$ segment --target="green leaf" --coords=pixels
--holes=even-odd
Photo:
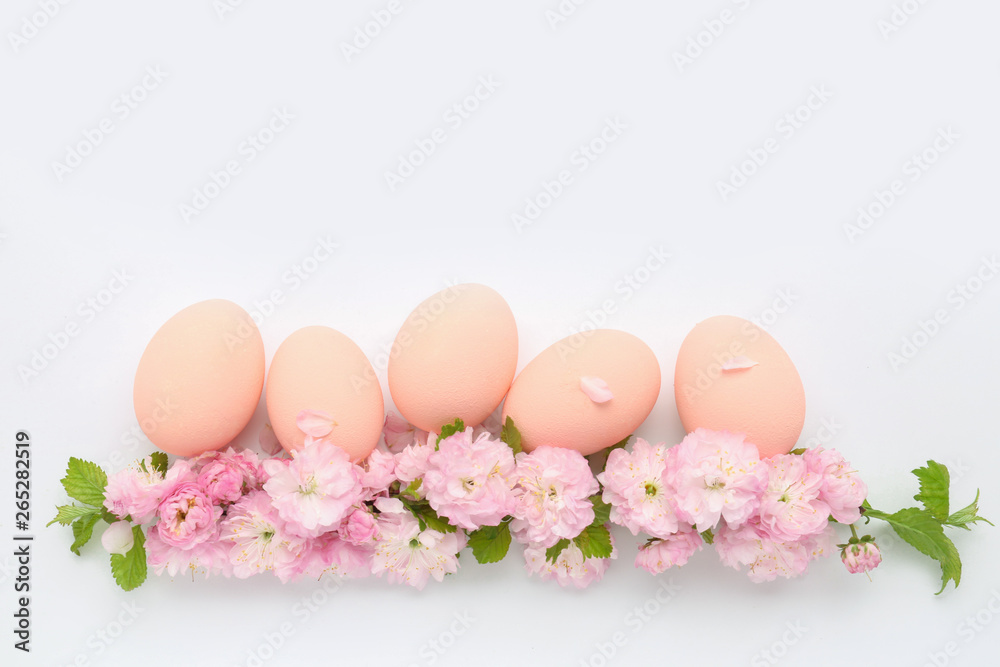
[[[948,581],[954,581],[956,588],[959,584],[961,576],[961,562],[956,547],[945,534],[941,523],[927,510],[916,508],[907,508],[890,515],[877,510],[867,510],[866,516],[885,521],[890,524],[898,536],[922,553],[939,562],[942,569],[942,586],[938,594],[944,591]]]
[[[97,507],[102,507],[105,499],[105,488],[107,484],[107,474],[94,463],[71,457],[68,464],[66,476],[62,479],[62,483],[68,495],[72,498],[82,503]]]
[[[555,563],[562,551],[570,545],[570,540],[563,538],[556,542],[553,546],[548,548],[545,553],[546,555],[546,560],[550,562]]]
[[[79,556],[81,548],[91,539],[95,525],[101,516],[97,513],[94,513],[85,517],[81,517],[72,524],[72,530],[75,538],[70,548],[73,553]]]
[[[711,546],[714,542],[714,534],[711,529],[707,529],[700,534],[704,542]]]
[[[595,515],[592,525],[602,525],[608,522],[610,518],[611,505],[604,502],[601,495],[597,494],[590,497],[589,500],[592,502]]]
[[[436,441],[436,446],[444,439],[465,430],[465,426],[463,420],[460,418],[456,418],[454,422],[442,426]]]
[[[501,429],[500,439],[511,447],[515,456],[523,451],[521,441],[521,435],[510,416],[507,417]]]
[[[71,505],[57,506],[57,516],[47,524],[46,527],[50,526],[54,523],[58,523],[65,526],[70,524],[78,518],[85,517],[92,515],[99,515],[101,510],[95,507],[70,504]]]
[[[607,449],[608,454],[615,449],[624,448],[632,436],[631,433],[622,440],[616,443]]]
[[[401,493],[409,496],[415,499],[419,499],[418,491],[422,484],[422,478],[417,478],[410,483]]]
[[[511,536],[508,522],[502,522],[497,526],[484,526],[469,534],[468,542],[477,561],[482,564],[498,562],[502,560],[508,552],[511,542]]]
[[[610,533],[604,524],[591,524],[584,529],[573,541],[576,546],[581,550],[584,558],[596,557],[599,558],[607,558],[611,556],[613,549]]]
[[[944,522],[947,525],[962,528],[966,530],[971,530],[967,524],[973,524],[979,521],[983,521],[992,526],[994,525],[988,520],[978,515],[978,510],[979,491],[977,488],[977,493],[973,502],[966,507],[950,515]]]
[[[949,515],[949,495],[950,477],[947,467],[929,459],[926,467],[919,468],[912,471],[917,477],[920,483],[920,492],[913,497],[919,502],[939,521],[945,521]]]
[[[429,528],[445,533],[451,533],[456,531],[456,527],[447,522],[446,520],[440,517],[429,506],[427,508],[421,511],[421,516]]]
[[[141,526],[133,526],[134,545],[125,555],[111,554],[110,561],[113,575],[117,583],[123,590],[130,591],[140,586],[145,580],[147,575],[146,551],[144,546],[145,538]]]
[[[151,456],[152,466],[154,470],[164,475],[166,474],[169,464],[167,455],[163,452],[154,452]]]
[[[808,450],[805,448],[796,448],[789,452],[790,455],[802,455]]]

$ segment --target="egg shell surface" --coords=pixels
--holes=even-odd
[[[182,310],[166,321],[153,336],[142,355],[136,371],[133,392],[135,414],[143,431],[153,444],[169,454],[190,457],[221,448],[232,441],[249,422],[259,401],[264,381],[264,347],[260,333],[250,316],[243,308],[227,300],[216,299],[196,303]]]
[[[762,458],[786,453],[795,448],[805,421],[805,393],[801,379],[790,357],[772,336],[751,322],[735,316],[716,316],[698,323],[684,340],[678,354],[675,370],[675,398],[680,419],[687,433],[702,428],[742,433],[757,446]],[[728,370],[722,368],[731,359],[743,357],[742,363],[757,362],[753,366]]]
[[[524,368],[514,381],[504,405],[503,418],[511,417],[521,434],[523,448],[529,452],[542,445],[564,447],[589,455],[617,443],[634,432],[650,414],[659,394],[661,375],[655,354],[643,341],[629,333],[608,329],[600,329],[573,335],[546,348]],[[583,377],[603,379],[614,398],[597,403],[580,386]]]
[[[470,283],[451,286],[429,297],[410,313],[396,336],[388,363],[388,385],[395,406],[407,421],[426,431],[439,432],[442,426],[460,418],[469,426],[479,425],[499,406],[511,385],[516,370],[518,347],[517,327],[511,309],[499,293],[484,285]]]
[[[336,423],[329,435],[324,438],[346,451],[354,462],[364,460],[380,440],[384,417],[384,405],[382,391],[374,370],[362,350],[348,336],[326,326],[310,326],[295,331],[282,342],[272,360],[267,380],[266,403],[270,423],[279,442],[287,451],[296,451],[304,446],[305,435],[298,427],[296,420],[302,409],[326,412]]]

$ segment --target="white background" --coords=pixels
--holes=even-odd
[[[916,482],[907,472],[932,457],[952,466],[953,506],[965,505],[981,487],[983,514],[1000,519],[996,417],[1000,396],[1000,280],[975,283],[982,261],[1000,251],[996,206],[1000,6],[993,2],[908,2],[899,29],[885,35],[893,2],[587,2],[554,28],[546,15],[558,2],[402,2],[399,13],[349,62],[342,49],[386,2],[316,3],[249,0],[221,17],[211,2],[70,2],[46,21],[36,0],[10,0],[0,15],[0,255],[2,356],[0,399],[5,458],[0,465],[0,612],[3,664],[248,665],[262,649],[268,664],[438,665],[772,664],[760,651],[774,649],[780,664],[991,665],[1000,631],[997,529],[952,534],[964,558],[962,585],[937,597],[938,565],[889,541],[873,583],[826,558],[801,579],[756,586],[704,550],[684,569],[655,579],[631,566],[637,539],[617,531],[620,556],[602,583],[580,592],[525,577],[518,552],[499,565],[478,566],[467,553],[459,574],[420,593],[373,579],[349,583],[304,619],[302,600],[322,589],[317,583],[153,577],[133,594],[116,589],[99,543],[73,556],[68,528],[42,528],[65,496],[58,483],[70,454],[104,462],[146,454],[151,445],[133,440],[132,378],[144,345],[163,321],[190,303],[219,296],[267,313],[262,328],[268,359],[285,336],[304,325],[325,324],[347,333],[377,362],[411,307],[452,280],[488,283],[506,296],[520,325],[520,366],[613,303],[606,325],[636,333],[654,349],[662,366],[664,390],[639,435],[675,443],[683,436],[671,392],[673,361],[686,331],[704,317],[726,313],[761,319],[792,356],[807,388],[808,415],[801,445],[832,421],[831,440],[868,480],[873,505],[890,511],[911,504]],[[13,650],[13,437],[22,428],[33,436],[32,654]],[[447,139],[393,192],[383,176],[439,126]],[[564,168],[574,180],[528,227],[517,230],[511,218]],[[241,173],[188,223],[178,210],[232,159]],[[852,241],[844,229],[897,178],[905,188],[884,214]],[[717,186],[771,137],[779,148],[725,201]],[[615,117],[628,126],[584,172],[573,155]],[[267,125],[275,108],[295,117],[251,162],[239,146]],[[445,120],[447,110],[476,91],[480,76],[500,84],[458,128]],[[23,379],[19,369],[72,322],[80,328],[37,375]],[[106,117],[114,128],[61,180],[54,169]],[[618,282],[642,266],[653,246],[672,257],[631,296]],[[947,319],[904,365],[889,362],[940,308]],[[167,74],[124,119],[116,99],[142,84],[147,66]],[[310,256],[321,237],[340,247],[299,285],[288,273]],[[911,162],[949,128],[957,137],[943,154],[914,180]],[[691,38],[708,45],[683,68],[674,60]],[[252,445],[264,420],[263,403],[239,442]],[[619,631],[625,641],[608,661],[598,651]],[[815,87],[831,95],[818,109],[801,108]],[[732,21],[714,38],[706,27],[725,10]],[[654,597],[661,580],[678,588],[665,606]],[[119,294],[104,293],[116,270],[129,277]],[[789,137],[781,118],[798,111],[805,120]],[[265,647],[286,622],[291,631],[274,653]],[[284,300],[272,312],[259,302],[277,289]],[[971,280],[978,293],[967,302],[953,290]],[[87,299],[107,302],[91,314]]]

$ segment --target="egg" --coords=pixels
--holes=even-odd
[[[791,359],[773,337],[751,322],[734,316],[716,316],[701,322],[684,339],[678,354],[675,371],[675,398],[680,419],[687,432],[702,428],[742,433],[757,446],[762,458],[786,453],[795,448],[805,420],[805,393],[800,377]]]
[[[220,448],[232,441],[249,422],[259,401],[264,381],[264,346],[259,332],[250,315],[238,305],[229,301],[216,299],[196,303],[175,314],[156,332],[143,353],[136,372],[133,393],[134,409],[141,428],[151,442],[164,451],[175,455],[189,457]]]
[[[517,366],[518,336],[513,313],[501,295],[489,287],[478,284],[460,284],[446,288],[425,300],[411,312],[398,332],[390,352],[387,372],[390,393],[397,409],[407,421],[426,431],[439,432],[442,426],[460,417],[468,427],[480,424],[499,406],[511,385]]]
[[[545,349],[524,368],[514,381],[504,405],[503,418],[511,417],[522,436],[522,446],[527,451],[546,445],[568,448],[589,455],[617,443],[634,432],[651,412],[658,397],[661,379],[660,369],[654,353],[644,342],[631,334],[615,330],[599,329],[570,336]]]
[[[373,368],[362,350],[344,334],[326,326],[310,326],[295,331],[282,342],[272,359],[266,387],[266,405],[270,423],[279,442],[287,451],[294,451],[304,446],[305,435],[297,426],[297,417],[302,410],[323,411],[331,417],[335,425],[324,438],[346,451],[354,462],[364,460],[380,440],[384,417],[384,406],[381,388]]]

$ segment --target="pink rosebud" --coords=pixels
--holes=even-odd
[[[354,545],[361,546],[374,542],[378,536],[378,526],[373,514],[362,509],[358,509],[349,515],[347,519],[340,529],[339,534],[342,539]]]
[[[882,561],[879,549],[870,536],[866,536],[859,542],[853,542],[842,546],[841,557],[843,562],[848,571],[853,574],[866,573],[876,568]]]
[[[125,555],[132,549],[134,542],[134,538],[131,524],[127,521],[119,521],[110,524],[101,537],[102,546],[111,554]]]

